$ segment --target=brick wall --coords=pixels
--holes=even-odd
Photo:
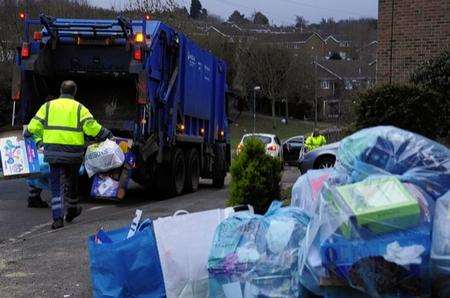
[[[450,0],[379,0],[378,39],[378,49],[377,82],[382,83],[397,82],[403,82],[408,80],[412,72],[423,62],[437,55],[447,48],[450,48]],[[392,57],[391,59],[391,24],[393,28]],[[394,11],[393,23],[392,20],[392,11]],[[391,9],[394,2],[394,10]]]
[[[312,36],[312,37],[308,39],[306,43],[302,44],[300,50],[310,56],[314,59],[316,57],[319,59],[325,56],[325,47],[326,45],[322,39],[315,35]]]

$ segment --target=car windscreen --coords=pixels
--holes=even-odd
[[[251,135],[249,136],[244,137],[244,138],[243,142],[245,143],[247,141],[251,138],[256,138],[263,142],[264,144],[268,144],[272,141],[270,137],[258,135],[253,136]]]

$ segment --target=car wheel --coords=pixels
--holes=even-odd
[[[333,168],[335,164],[335,157],[331,156],[323,156],[325,157],[321,157],[315,162],[314,169],[320,169]]]

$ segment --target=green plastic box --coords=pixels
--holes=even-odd
[[[418,225],[420,218],[420,207],[418,202],[401,183],[397,178],[393,177],[369,178],[361,182],[337,187],[336,189],[352,213],[351,221],[355,224],[367,228],[374,233],[381,234],[397,230],[407,229]],[[351,232],[351,226],[347,224],[340,228],[345,236],[350,236]]]

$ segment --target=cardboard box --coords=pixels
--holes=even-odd
[[[351,219],[353,225],[364,227],[377,234],[386,233],[391,231],[407,229],[418,225],[420,218],[420,206],[418,202],[408,191],[396,177],[379,177],[381,178],[368,179],[358,183],[336,187],[336,189],[348,207],[352,214]],[[348,234],[344,226],[343,231]]]
[[[92,185],[91,196],[99,198],[113,198],[117,197],[118,192],[119,188],[119,181],[115,180],[111,176],[102,174],[100,175],[98,174],[94,176],[93,184]]]
[[[1,168],[0,179],[28,177],[35,175],[39,175],[40,171],[40,165],[36,145],[34,141],[30,139],[24,139],[13,132],[14,136],[4,137],[0,138],[0,150]]]

